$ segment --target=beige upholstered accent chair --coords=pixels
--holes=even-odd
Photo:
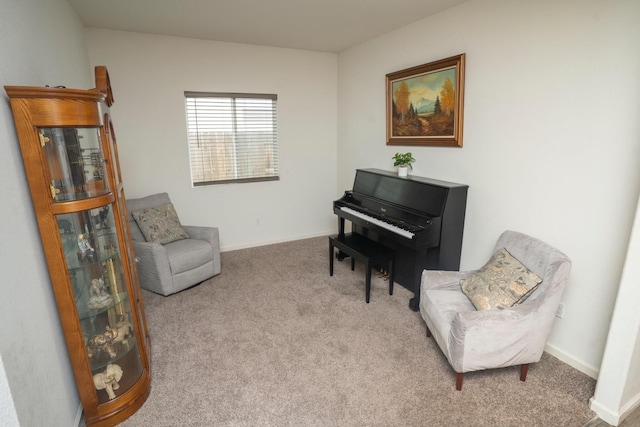
[[[160,193],[145,197],[126,201],[135,256],[138,258],[137,268],[141,288],[166,296],[180,291],[200,283],[220,273],[221,265],[218,227],[184,226],[180,224],[168,194]],[[173,224],[178,231],[160,236],[159,241],[149,241],[148,237],[158,230],[157,224],[162,224],[166,216],[173,216]],[[153,219],[148,219],[154,211],[165,215],[154,223]],[[144,220],[152,223],[146,230]]]
[[[540,360],[570,273],[571,261],[566,255],[542,241],[518,232],[505,231],[498,239],[495,249],[505,248],[511,255],[543,280],[523,302],[510,308],[477,310],[467,294],[463,293],[460,283],[460,279],[469,279],[480,270],[462,272],[425,270],[422,275],[421,288],[420,313],[426,323],[428,338],[431,334],[457,374],[456,389],[461,391],[464,372],[521,365],[520,380],[525,381],[529,364]]]

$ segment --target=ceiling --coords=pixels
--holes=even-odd
[[[462,3],[467,0],[68,0],[86,27],[110,29],[221,41],[328,52],[338,52]]]

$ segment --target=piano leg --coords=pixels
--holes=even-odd
[[[334,247],[331,241],[331,239],[329,239],[329,250],[330,270],[330,276],[333,276],[334,268]]]
[[[366,303],[368,304],[370,301],[371,279],[371,270],[372,266],[371,263],[372,259],[367,259],[366,265],[365,294]],[[352,259],[352,271],[354,266],[353,258]]]
[[[417,295],[413,297],[415,298],[411,298],[409,302],[409,305],[410,309],[416,312],[419,311],[419,307],[420,299],[419,295]]]
[[[394,283],[394,266],[395,262],[394,258],[392,258],[389,263],[389,269],[388,273],[389,283],[389,295],[393,295]]]

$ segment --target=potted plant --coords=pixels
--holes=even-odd
[[[412,163],[417,160],[413,157],[411,151],[406,153],[396,153],[392,158],[394,161],[394,166],[398,166],[398,175],[401,177],[406,177],[408,173],[408,169],[411,168],[412,170]]]

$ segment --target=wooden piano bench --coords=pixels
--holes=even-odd
[[[365,263],[366,279],[365,283],[366,303],[369,303],[370,298],[371,280],[371,269],[378,265],[387,265],[389,276],[389,294],[393,295],[394,273],[394,259],[395,255],[394,251],[387,247],[356,233],[349,233],[342,235],[337,235],[329,236],[330,268],[330,276],[333,276],[334,266],[334,248],[338,249],[340,254],[345,254],[351,257],[351,269],[353,272],[355,265],[355,259]]]

